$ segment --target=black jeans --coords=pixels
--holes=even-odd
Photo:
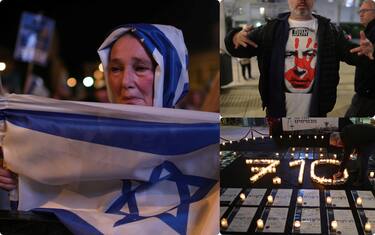
[[[375,154],[375,143],[373,143],[371,144],[366,146],[359,149],[358,158],[360,162],[360,168],[358,174],[358,180],[361,182],[365,182],[368,178],[368,163],[369,157],[373,154]]]
[[[347,117],[371,117],[375,115],[375,99],[370,99],[357,94],[355,94],[352,99],[352,102],[345,115]]]

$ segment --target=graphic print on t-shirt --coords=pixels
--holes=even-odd
[[[317,49],[318,45],[316,41],[316,35],[315,30],[308,27],[300,27],[290,27],[289,37],[286,49],[285,58],[285,84],[288,91],[294,93],[309,93],[311,90],[315,76],[315,67],[316,63]]]

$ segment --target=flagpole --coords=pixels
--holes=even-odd
[[[30,92],[29,88],[30,89],[32,81],[32,76],[34,64],[31,62],[29,63],[28,63],[26,75],[26,79],[25,80],[23,92],[24,94],[28,94]]]

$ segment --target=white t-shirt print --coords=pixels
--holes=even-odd
[[[308,117],[311,103],[311,93],[315,78],[316,59],[318,46],[316,34],[318,25],[316,18],[306,21],[299,21],[288,19],[290,27],[289,32],[289,36],[286,47],[285,58],[285,65],[284,80],[286,91],[286,116],[291,117]]]

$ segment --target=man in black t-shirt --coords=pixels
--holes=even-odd
[[[341,162],[339,170],[334,176],[334,178],[338,178],[342,177],[343,172],[349,160],[351,154],[356,153],[358,158],[360,162],[360,168],[359,177],[355,183],[355,184],[360,185],[367,177],[368,159],[370,155],[375,153],[375,126],[368,124],[357,124],[346,126],[340,133],[336,132],[331,134],[330,141],[330,145],[337,147],[344,147],[344,157]]]

